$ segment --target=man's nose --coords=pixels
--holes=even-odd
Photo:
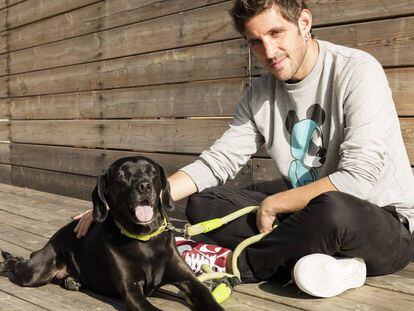
[[[268,40],[264,40],[263,43],[263,51],[264,55],[267,59],[271,59],[274,58],[277,53],[277,49],[274,43]]]

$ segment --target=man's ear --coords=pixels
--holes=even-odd
[[[166,174],[162,166],[159,166],[160,176],[162,191],[162,195],[161,199],[163,208],[170,211],[174,210],[174,206],[172,204],[172,199],[170,193],[170,189],[169,182],[168,182]]]
[[[107,187],[107,173],[98,176],[97,183],[92,193],[93,211],[93,218],[95,222],[103,222],[106,218],[108,214],[108,209],[109,209],[105,196],[106,191]]]
[[[312,25],[312,15],[310,11],[304,8],[300,14],[298,21],[298,26],[300,31],[302,35],[303,36],[309,32],[311,31]]]

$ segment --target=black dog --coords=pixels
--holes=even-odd
[[[145,298],[155,290],[165,284],[173,284],[186,293],[197,309],[210,310],[224,310],[215,300],[210,292],[196,277],[178,253],[172,232],[165,229],[167,221],[163,208],[171,208],[169,186],[163,168],[148,158],[140,157],[121,158],[112,164],[106,174],[99,176],[97,185],[92,193],[93,207],[93,217],[96,223],[91,228],[87,236],[77,240],[73,231],[78,222],[72,222],[57,231],[44,248],[31,254],[29,261],[2,251],[5,262],[0,263],[0,273],[11,272],[10,280],[18,285],[34,287],[41,286],[58,279],[64,282],[66,288],[77,290],[82,287],[107,296],[122,296],[129,310],[158,310]],[[162,189],[162,199],[159,198]]]

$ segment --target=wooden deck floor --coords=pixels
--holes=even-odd
[[[280,284],[271,283],[251,284],[238,286],[231,299],[224,303],[225,310],[363,310],[400,310],[405,311],[414,310],[414,262],[397,274],[380,277],[369,278],[364,286],[358,289],[350,290],[337,297],[326,299],[315,299],[301,292],[293,285],[282,288]],[[41,248],[56,230],[71,220],[72,216],[92,206],[89,202],[11,186],[0,184],[0,248],[21,256],[27,256],[33,251]],[[14,285],[5,277],[0,277],[0,310],[8,311],[69,310],[125,310],[122,300],[115,300],[93,295],[89,293],[67,291],[55,285],[49,285],[38,288],[22,288]],[[163,310],[190,310],[177,295],[177,291],[171,287],[167,287],[160,293],[150,299],[154,305]]]

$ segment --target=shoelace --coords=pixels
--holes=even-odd
[[[217,266],[216,267],[215,263],[217,256],[218,255],[204,256],[202,254],[196,253],[197,254],[191,253],[186,253],[185,258],[186,263],[190,266],[193,272],[198,273],[202,270],[201,269],[202,264],[208,264],[214,271],[219,272],[224,272],[225,269]]]

